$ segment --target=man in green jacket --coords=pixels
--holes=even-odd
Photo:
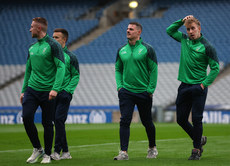
[[[181,43],[181,51],[179,71],[178,80],[182,82],[178,89],[178,93],[176,101],[177,118],[177,122],[185,131],[190,137],[193,141],[193,147],[192,154],[189,158],[189,160],[199,160],[203,151],[202,146],[206,144],[207,138],[208,137],[202,136],[203,132],[203,128],[202,124],[203,114],[208,88],[216,78],[219,72],[219,64],[217,55],[215,50],[213,46],[205,39],[201,33],[201,26],[199,20],[191,15],[186,16],[186,17],[175,22],[168,27],[167,30],[168,35],[177,41]],[[187,35],[177,30],[184,24],[187,32]],[[192,110],[192,125],[188,120],[190,112]],[[207,76],[207,70],[208,64],[211,70]]]
[[[147,158],[156,158],[158,153],[156,148],[155,133],[155,127],[152,121],[151,111],[152,105],[152,98],[156,87],[158,70],[157,61],[156,55],[154,49],[149,45],[142,41],[140,37],[142,30],[142,25],[136,22],[130,22],[127,29],[127,35],[128,43],[123,46],[118,50],[117,55],[115,67],[115,75],[117,87],[121,117],[120,120],[120,146],[121,150],[118,156],[114,157],[114,160],[129,160],[128,153],[127,154],[130,132],[130,125],[135,105],[137,106],[142,123],[146,130],[149,142],[149,147],[148,151]]]
[[[66,43],[68,39],[68,31],[64,29],[60,28],[56,29],[55,29],[53,34],[53,38],[58,41],[61,45],[62,46],[65,59],[65,67],[66,65],[65,77],[62,86],[61,91],[58,95],[56,99],[56,105],[54,118],[55,126],[55,140],[54,153],[51,155],[52,159],[56,160],[65,159],[70,159],[72,158],[68,149],[67,138],[66,140],[65,122],[67,118],[69,108],[71,100],[72,100],[72,95],[78,84],[80,75],[79,66],[79,64],[76,55],[75,55],[67,49]],[[62,155],[60,157],[60,155],[61,150],[62,151]]]
[[[23,123],[27,134],[34,148],[32,155],[27,159],[27,163],[34,163],[43,156],[41,163],[50,163],[51,159],[50,157],[51,153],[53,138],[53,126],[52,117],[54,110],[55,105],[54,100],[61,89],[62,83],[64,78],[65,70],[65,65],[63,52],[61,47],[59,43],[55,40],[47,35],[47,20],[41,17],[33,18],[30,30],[32,38],[37,38],[37,42],[33,44],[29,47],[29,51],[27,60],[26,64],[26,68],[23,85],[21,93],[20,100],[22,104],[22,113]],[[34,115],[39,105],[42,110],[42,124],[44,128],[44,135],[45,155],[39,139],[37,129],[34,123]]]

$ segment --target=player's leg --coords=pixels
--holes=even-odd
[[[118,92],[120,111],[121,115],[120,120],[120,132],[119,130],[120,136],[120,145],[121,151],[118,156],[114,157],[114,160],[126,160],[128,159],[128,155],[123,152],[127,152],[128,148],[130,132],[130,125],[132,118],[133,113],[135,104],[133,100],[132,93],[123,88]]]
[[[51,158],[50,158],[52,146],[53,140],[54,131],[53,130],[53,116],[55,109],[55,100],[49,100],[49,92],[41,92],[40,97],[40,102],[41,102],[40,106],[42,110],[42,124],[44,128],[44,136],[45,154],[46,154],[44,158],[43,156],[43,160],[42,163],[49,163]]]
[[[192,149],[192,153],[190,157],[189,156],[189,160],[199,160],[203,151],[202,144],[203,146],[206,142],[201,144],[203,129],[202,120],[203,116],[203,112],[207,95],[207,88],[206,88],[203,90],[200,85],[201,84],[195,84],[197,85],[192,85],[192,99],[193,103],[192,104],[192,114],[193,132],[193,145],[194,149]]]
[[[155,138],[157,137],[155,135],[156,131],[154,123],[153,125],[151,109],[152,109],[152,102],[153,98],[146,92],[142,93],[140,93],[136,94],[136,98],[135,102],[136,102],[140,117],[141,121],[145,128],[147,135],[149,143],[149,146],[147,158],[156,158],[156,157],[158,154],[158,152],[156,148],[156,142]]]
[[[70,94],[63,90],[62,92],[58,94],[56,106],[55,119],[55,153],[56,151],[59,155],[62,149],[62,156],[60,159],[68,159],[72,158],[69,153],[66,135],[65,125],[65,121],[66,121],[70,104],[70,103],[72,99],[72,94]]]
[[[22,117],[24,126],[27,134],[34,148],[32,155],[27,159],[27,162],[30,163],[35,163],[38,159],[38,158],[42,157],[43,153],[44,153],[41,145],[39,139],[37,129],[34,123],[34,116],[36,111],[38,107],[38,101],[36,97],[36,91],[35,91],[31,88],[29,86],[24,94],[24,96],[22,104]]]
[[[192,140],[193,138],[193,128],[192,124],[188,121],[189,116],[192,106],[192,99],[191,86],[187,84],[182,83],[179,87],[178,89],[178,93],[176,101],[176,106],[177,122],[184,130],[190,137]]]
[[[209,88],[205,88],[204,91],[199,84],[198,85],[194,85],[193,96],[192,114],[193,130],[193,144],[194,148],[200,149],[201,147],[201,141],[203,130],[202,120],[203,118],[203,113],[205,105],[208,89]]]
[[[132,95],[130,95],[130,92],[124,89],[121,89],[119,93],[119,103],[121,115],[120,122],[120,134],[121,150],[123,151],[127,151],[128,149],[128,145],[130,133],[130,125],[132,118],[133,113],[135,104],[132,98]]]

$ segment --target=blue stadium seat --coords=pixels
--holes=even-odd
[[[0,23],[1,30],[0,33],[4,40],[1,40],[0,43],[1,48],[6,47],[6,52],[7,58],[3,60],[0,56],[0,65],[5,64],[22,64],[26,63],[20,59],[24,59],[24,54],[28,49],[28,45],[37,40],[32,39],[29,31],[32,18],[40,16],[41,17],[45,17],[48,21],[48,34],[51,36],[55,28],[64,28],[68,30],[70,34],[69,40],[67,44],[72,42],[77,39],[81,36],[85,34],[98,25],[98,19],[90,20],[82,20],[76,21],[76,18],[80,17],[84,13],[88,11],[92,7],[94,6],[99,2],[95,0],[96,1],[83,1],[76,3],[72,2],[68,3],[61,2],[53,4],[49,3],[45,4],[34,4],[30,3],[26,4],[8,5],[3,5],[2,7],[3,9],[0,15],[1,22]],[[19,46],[20,44],[20,49],[17,49],[17,51],[10,51],[11,49]],[[73,16],[71,15],[73,12]],[[14,34],[17,33],[17,35]]]

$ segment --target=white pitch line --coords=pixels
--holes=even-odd
[[[92,147],[99,146],[114,145],[119,144],[119,142],[115,142],[117,143],[111,143],[95,144],[87,145],[71,146],[68,147],[72,148],[83,148]],[[188,139],[189,140],[188,136],[187,138],[171,139],[164,139],[156,140],[156,142],[162,142],[177,141],[183,141]],[[19,149],[15,150],[6,150],[0,151],[0,153],[12,153],[16,152],[31,151],[31,149]],[[130,143],[133,143],[137,142],[142,143],[149,142],[146,140],[143,140],[139,141],[130,141]],[[210,139],[210,138],[225,137],[223,136],[209,136],[208,138]]]
[[[120,143],[118,142],[116,143],[108,143],[98,144],[84,145],[74,146],[70,146],[70,148],[76,148],[89,147],[102,146],[111,145],[115,145]],[[155,140],[158,142],[165,142],[178,140],[177,141],[185,140],[188,138],[182,138],[178,139],[169,139]],[[144,140],[140,141],[128,141],[131,143],[137,142],[140,143],[144,143],[149,142],[147,140]]]
[[[111,145],[120,144],[118,143],[105,143],[101,144],[97,144],[85,145],[74,146],[70,146],[70,148],[77,148],[90,147],[100,146]]]
[[[114,145],[119,144],[119,142],[115,142],[117,143],[107,143],[99,144],[83,145],[73,146],[69,146],[69,148],[83,148],[92,147],[99,146]],[[19,149],[17,150],[6,150],[0,151],[0,153],[9,153],[20,152],[27,151],[31,151],[31,149]],[[179,139],[167,139],[157,140],[157,142],[173,141],[176,140],[184,140],[188,138],[181,138]],[[130,143],[138,142],[143,143],[148,142],[147,140],[143,140],[141,141],[130,141]]]
[[[179,138],[177,139],[166,139],[156,140],[156,142],[162,142],[175,141],[175,140],[179,141],[183,140],[187,140],[189,138]],[[149,142],[147,140],[143,140],[141,141],[136,141],[139,142],[144,142],[142,143]]]
[[[31,151],[31,149],[19,149],[15,150],[6,150],[0,151],[0,153],[11,153],[18,152]]]

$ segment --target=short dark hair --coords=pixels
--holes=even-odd
[[[68,39],[68,31],[66,29],[60,28],[56,28],[56,30],[55,28],[53,32],[61,32],[66,39],[66,43]]]
[[[140,28],[142,32],[142,25],[140,23],[136,22],[131,22],[128,24],[132,24],[135,25],[139,28]]]
[[[38,23],[40,23],[42,26],[42,31],[46,32],[47,31],[48,23],[48,22],[45,18],[41,17],[36,17],[31,20]]]

